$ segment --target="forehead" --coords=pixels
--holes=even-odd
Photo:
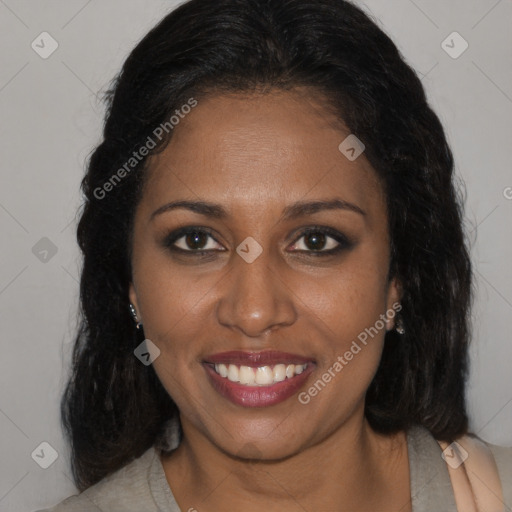
[[[237,94],[211,95],[198,99],[198,105],[175,126],[170,143],[163,152],[151,158],[143,201],[153,206],[175,199],[203,199],[222,203],[229,210],[279,207],[298,200],[337,197],[357,204],[363,209],[382,213],[384,202],[382,188],[375,172],[363,154],[352,162],[339,150],[339,146],[351,132],[323,105],[322,98],[309,91],[297,90],[247,95]]]

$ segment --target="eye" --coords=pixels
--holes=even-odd
[[[209,230],[205,228],[195,227],[184,227],[173,232],[165,238],[164,245],[172,251],[181,252],[185,252],[197,254],[201,254],[205,252],[220,251],[225,250],[213,237]]]
[[[312,226],[303,230],[292,247],[292,252],[308,253],[314,256],[327,256],[336,254],[344,250],[352,248],[354,244],[346,236],[334,229],[327,227]],[[217,242],[209,229],[201,227],[190,226],[181,228],[169,234],[163,241],[163,245],[171,251],[193,256],[200,256],[209,253],[227,251],[221,244]]]
[[[313,226],[308,228],[301,232],[300,236],[297,240],[305,240],[299,243],[295,242],[292,248],[294,251],[310,253],[314,256],[320,256],[337,254],[343,250],[349,249],[354,245],[343,234],[333,229],[326,227]]]

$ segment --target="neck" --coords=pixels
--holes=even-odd
[[[320,442],[286,458],[276,461],[239,459],[226,454],[198,431],[183,424],[184,437],[182,443],[170,456],[161,459],[167,479],[178,503],[182,510],[196,509],[202,512],[213,510],[242,509],[246,512],[259,511],[263,508],[269,511],[304,510],[351,510],[366,511],[407,510],[410,497],[409,471],[405,433],[389,436],[382,436],[373,431],[362,415],[358,420],[353,420],[332,433]]]

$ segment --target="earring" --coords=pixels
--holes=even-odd
[[[399,333],[397,334],[403,335],[405,332],[404,324],[403,319],[401,315],[397,315],[395,325],[395,330]]]
[[[129,306],[131,313],[136,324],[136,328],[139,329],[142,327],[142,324],[143,323],[139,322],[137,314],[134,306],[130,303]]]

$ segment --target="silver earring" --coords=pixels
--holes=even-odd
[[[129,306],[131,313],[136,324],[136,328],[139,329],[142,327],[142,324],[143,323],[139,322],[137,314],[134,306],[130,303]]]
[[[396,321],[395,324],[395,330],[399,333],[397,334],[403,335],[405,332],[405,330],[402,316],[401,315],[397,315]]]

